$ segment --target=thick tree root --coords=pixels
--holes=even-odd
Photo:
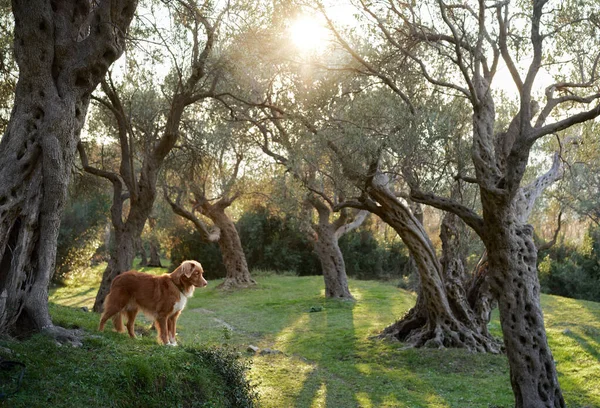
[[[217,286],[217,289],[224,290],[235,290],[248,288],[256,286],[256,282],[252,279],[247,279],[249,280],[244,279],[226,278],[221,284]]]
[[[385,328],[378,338],[387,339],[404,342],[409,347],[422,348],[461,348],[473,352],[488,353],[497,354],[502,353],[503,349],[502,343],[498,340],[487,334],[487,329],[483,333],[474,330],[457,321],[428,321],[414,308],[409,311],[405,317]]]
[[[73,347],[82,347],[83,331],[78,329],[66,329],[59,326],[52,325],[43,328],[41,332],[45,335],[55,340],[58,344],[65,345],[69,345]]]

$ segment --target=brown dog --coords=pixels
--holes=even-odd
[[[134,320],[140,308],[147,318],[155,321],[159,342],[173,346],[177,345],[175,337],[177,320],[186,304],[188,298],[192,296],[196,287],[203,287],[207,285],[207,281],[203,277],[203,269],[200,263],[195,261],[185,261],[171,273],[158,276],[132,271],[125,272],[115,278],[111,285],[111,289],[105,300],[104,309],[99,326],[99,331],[103,330],[107,320],[112,317],[115,329],[119,332],[124,332],[123,324],[121,315],[127,315],[127,329],[130,336],[135,339],[134,326]]]

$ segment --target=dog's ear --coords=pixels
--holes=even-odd
[[[190,261],[186,261],[182,263],[181,268],[183,275],[184,275],[189,278],[192,274],[194,270],[195,266],[196,265],[192,262]]]

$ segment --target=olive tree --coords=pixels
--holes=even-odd
[[[8,124],[0,143],[0,333],[28,333],[44,331],[58,335],[60,330],[53,325],[48,310],[48,284],[54,271],[58,231],[77,145],[86,116],[91,94],[110,66],[123,53],[126,34],[137,5],[136,0],[64,1],[34,0],[14,0],[11,5],[14,18],[14,54],[19,70],[19,78],[15,90],[14,103]]]
[[[510,366],[511,382],[517,407],[565,406],[545,332],[536,264],[537,254],[532,227],[526,223],[527,199],[522,185],[532,146],[540,139],[599,116],[597,73],[598,54],[588,51],[595,49],[593,7],[556,7],[553,1],[537,0],[519,6],[506,2],[485,2],[449,3],[439,0],[416,5],[401,4],[394,1],[358,2],[358,6],[389,45],[408,62],[426,85],[466,98],[471,107],[471,159],[473,171],[460,178],[477,186],[480,195],[481,213],[449,198],[415,189],[410,193],[412,199],[456,214],[480,236],[487,250],[490,288],[498,301],[505,346]],[[494,86],[500,63],[506,67],[517,93],[518,109],[507,126],[501,126],[497,119]],[[561,68],[546,75],[554,74],[554,81],[546,86],[543,95],[535,93],[535,85],[547,63]],[[384,191],[385,182],[375,186],[374,192]],[[410,104],[410,97],[404,94],[406,104]],[[524,53],[529,59],[520,59]]]

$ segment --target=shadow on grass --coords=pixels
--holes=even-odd
[[[59,292],[55,291],[51,291],[50,295],[51,301],[62,304],[66,306],[78,307],[87,305],[92,304],[95,299],[98,288],[95,286],[93,286],[80,291],[75,293],[64,295]]]
[[[570,330],[564,334],[573,339],[590,355],[600,362],[600,344],[590,336],[584,337]],[[592,329],[585,326],[581,326],[583,331]]]
[[[356,319],[362,317],[355,314],[357,310],[362,310],[366,306],[354,302],[327,300],[324,312],[310,314],[306,327],[299,331],[289,339],[293,354],[300,354],[312,363],[313,367],[302,383],[302,387],[296,399],[294,407],[298,408],[311,407],[324,407],[328,408],[370,406],[428,406],[432,401],[443,402],[440,396],[433,394],[430,386],[411,371],[393,368],[385,362],[377,361],[375,348],[364,337],[365,333],[356,331]]]

